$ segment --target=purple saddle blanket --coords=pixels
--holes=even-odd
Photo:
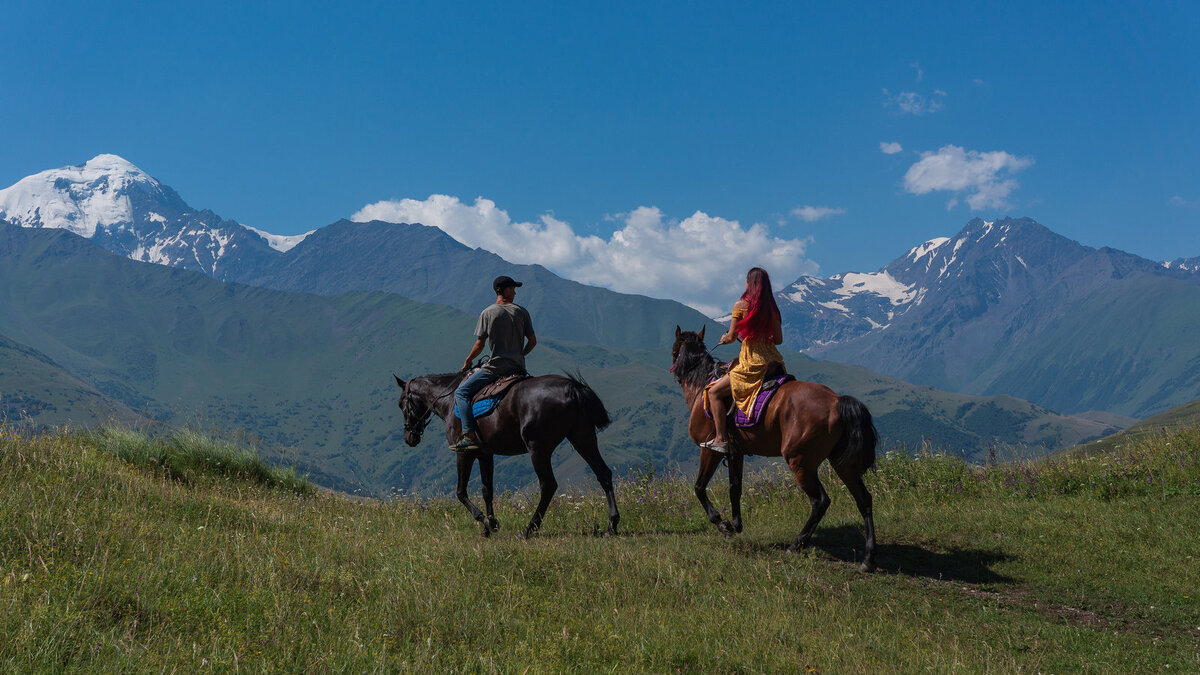
[[[788,374],[765,380],[753,404],[750,415],[746,415],[740,408],[735,408],[734,422],[736,427],[743,428],[753,427],[761,421],[762,415],[773,395],[777,392],[780,385],[796,379],[793,375]],[[706,409],[705,413],[708,418],[712,418],[711,412]]]

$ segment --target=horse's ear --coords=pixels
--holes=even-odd
[[[400,378],[394,374],[393,375],[398,385],[401,389],[405,388],[406,384],[405,381]]]
[[[703,341],[705,333],[706,327],[706,325],[701,328],[701,329],[698,333],[698,335],[701,341]]]
[[[675,336],[676,340],[680,339],[681,335],[681,328],[677,324]]]

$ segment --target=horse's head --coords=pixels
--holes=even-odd
[[[676,331],[676,338],[672,348],[672,365],[670,370],[681,384],[687,381],[693,384],[702,380],[706,382],[712,372],[715,362],[705,345],[704,340],[705,326],[699,332],[683,331],[677,326]]]
[[[706,326],[702,327],[699,332],[683,331],[677,324],[675,338],[672,349],[672,363],[671,372],[675,372],[676,368],[679,364],[679,358],[681,351],[685,351],[689,352],[698,350],[704,352],[708,351],[704,344],[704,337]]]
[[[412,390],[418,388],[413,386],[418,378],[413,378],[406,382],[394,374],[395,379],[402,392],[398,403],[404,419],[404,440],[407,445],[414,447],[420,443],[423,432],[429,421],[433,411],[431,410],[423,397],[415,394]]]

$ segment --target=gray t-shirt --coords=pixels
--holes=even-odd
[[[529,313],[522,306],[511,304],[492,304],[481,313],[475,329],[475,336],[479,338],[488,337],[491,347],[491,359],[484,365],[488,369],[506,374],[525,370],[525,359],[523,353],[526,338],[535,335]]]

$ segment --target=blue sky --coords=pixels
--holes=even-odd
[[[276,234],[297,234],[358,213],[369,205],[410,203],[406,213],[429,213],[431,195],[448,195],[473,222],[457,226],[486,240],[478,227],[560,227],[601,247],[636,220],[669,239],[684,223],[709,240],[759,226],[760,248],[717,247],[716,276],[760,261],[772,244],[799,261],[779,273],[873,271],[928,238],[951,235],[973,217],[1028,216],[1084,244],[1119,248],[1157,260],[1200,254],[1200,3],[831,3],[429,3],[49,3],[7,2],[0,30],[0,188],[41,170],[80,163],[100,153],[119,154],[177,190],[191,204]],[[560,256],[548,265],[569,277],[573,258]],[[504,213],[498,220],[479,216],[481,203]],[[622,275],[654,274],[641,260]],[[669,264],[705,264],[687,257]]]

